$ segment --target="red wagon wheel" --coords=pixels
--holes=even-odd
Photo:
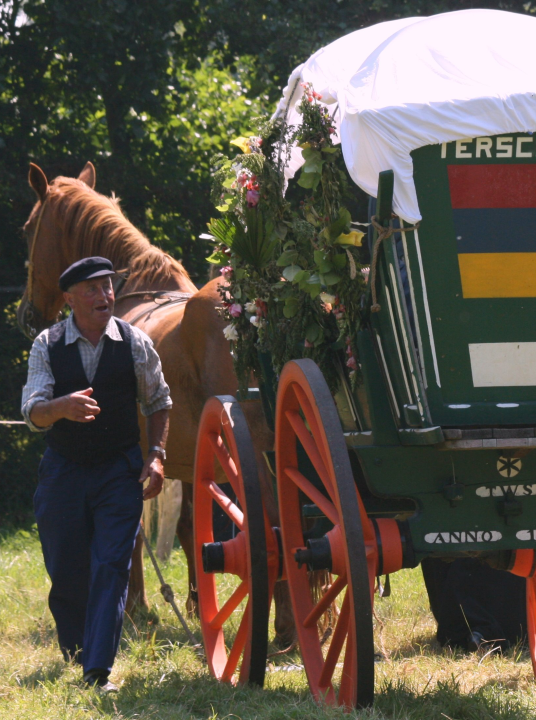
[[[372,599],[377,558],[374,532],[358,496],[336,407],[321,371],[313,361],[307,359],[286,363],[279,382],[276,416],[276,451],[278,490],[284,555],[301,652],[310,687],[315,699],[350,707],[364,707],[373,703],[374,687],[374,651],[372,617]],[[320,539],[304,542],[302,510],[304,496],[321,510],[333,525],[333,529]],[[323,653],[318,624],[323,613],[339,597],[340,610],[327,652]],[[319,601],[312,596],[307,569],[329,569],[337,578]],[[322,482],[316,485],[299,470],[299,443]],[[343,666],[337,695],[334,679],[337,667]]]
[[[211,397],[205,405],[198,432],[193,497],[195,561],[199,598],[200,621],[209,669],[215,677],[223,681],[263,685],[267,652],[269,612],[271,596],[268,574],[264,514],[254,452],[248,426],[238,402],[231,396]],[[222,508],[238,530],[232,540],[214,543],[213,520],[213,501]],[[228,496],[215,481],[230,482],[236,498]],[[215,573],[224,573],[218,583]]]

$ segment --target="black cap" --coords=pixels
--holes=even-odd
[[[96,256],[81,259],[69,266],[62,274],[59,279],[59,284],[60,288],[64,293],[70,287],[75,284],[88,279],[115,274],[111,261],[105,258]]]

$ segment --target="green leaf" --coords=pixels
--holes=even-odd
[[[309,284],[320,284],[320,277],[318,274],[314,273],[310,276],[310,277],[308,281]]]
[[[237,268],[234,272],[235,277],[237,281],[244,279],[246,276],[246,270],[242,268]]]
[[[305,270],[301,270],[295,275],[292,281],[294,284],[301,283],[306,279],[309,277],[309,273]]]
[[[294,263],[298,258],[299,253],[295,250],[288,250],[283,253],[276,261],[276,265],[284,267],[290,264],[294,264]]]
[[[329,273],[333,268],[333,264],[328,260],[324,260],[319,263],[318,264],[318,268],[320,273]]]
[[[340,270],[344,268],[346,266],[347,262],[347,258],[346,253],[337,253],[332,259],[333,264],[336,270]]]
[[[321,152],[324,153],[333,154],[338,152],[340,148],[336,147],[329,146],[327,147],[322,148]]]
[[[236,183],[236,178],[234,177],[229,177],[224,181],[222,185],[224,188],[231,189],[233,184]]]
[[[308,291],[312,299],[314,299],[320,294],[322,287],[320,284],[311,284],[313,285],[308,285]]]
[[[326,286],[329,286],[334,285],[340,281],[341,277],[335,273],[333,272],[328,272],[322,276],[323,281]]]
[[[236,299],[241,299],[242,295],[242,291],[240,286],[236,285],[235,285],[233,289],[233,297]]]
[[[315,264],[319,264],[324,261],[326,253],[323,251],[319,250],[315,250],[313,254]]]
[[[330,224],[328,228],[329,232],[330,239],[333,240],[337,239],[341,233],[350,226],[351,220],[351,216],[348,210],[343,207],[340,211],[338,216],[336,220]]]
[[[286,299],[283,311],[284,316],[289,319],[295,316],[298,312],[300,303],[299,303],[298,299],[293,296]]]
[[[298,272],[302,271],[302,268],[298,265],[290,265],[284,269],[282,273],[284,278],[290,282],[293,281]]]
[[[306,328],[305,335],[306,339],[311,343],[315,343],[315,342],[319,337],[321,333],[321,327],[316,323],[312,323]]]
[[[304,173],[303,170],[297,183],[300,186],[306,189],[316,189],[320,181],[321,177],[321,173]]]
[[[302,149],[302,155],[305,161],[303,168],[303,172],[310,173],[321,173],[322,169],[323,162],[322,156],[320,152],[311,148]]]
[[[206,261],[212,264],[221,265],[225,265],[228,261],[228,257],[221,251],[217,251],[213,253],[213,254],[206,258]]]

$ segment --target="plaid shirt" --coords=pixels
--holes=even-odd
[[[132,326],[132,338],[131,347],[137,384],[137,398],[143,415],[148,416],[158,411],[172,406],[168,385],[164,379],[160,359],[153,346],[151,339],[139,328]],[[54,377],[51,370],[48,348],[49,329],[45,329],[34,341],[29,357],[27,383],[23,389],[21,412],[31,430],[42,432],[47,431],[50,427],[43,428],[35,426],[30,419],[31,410],[37,402],[53,399]],[[114,318],[110,319],[100,340],[96,347],[79,332],[72,314],[62,322],[66,325],[65,344],[77,343],[84,371],[89,382],[93,381],[103,349],[105,335],[116,341],[123,341]]]

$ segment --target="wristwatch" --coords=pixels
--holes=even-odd
[[[160,455],[163,462],[164,461],[165,463],[166,457],[166,452],[164,448],[160,446],[153,446],[149,448],[149,453],[154,452]]]

